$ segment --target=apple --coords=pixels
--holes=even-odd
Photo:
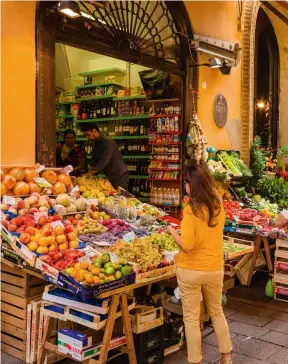
[[[67,250],[68,248],[68,243],[63,243],[58,245],[58,249],[61,251]]]
[[[46,247],[48,246],[48,242],[47,237],[41,237],[38,242],[38,245],[42,247]]]
[[[30,241],[30,235],[27,233],[23,232],[22,234],[21,232],[20,238],[20,242],[24,244],[28,244]]]
[[[47,254],[48,252],[48,248],[45,246],[39,246],[36,251],[37,251],[37,253],[43,254]]]
[[[17,216],[15,219],[16,224],[18,227],[24,224],[25,220],[23,216]]]
[[[38,249],[38,245],[37,242],[31,241],[28,245],[27,243],[27,247],[28,247],[30,251],[36,251]]]
[[[48,207],[44,206],[40,206],[39,211],[42,212],[48,212]]]
[[[64,221],[64,225],[72,225],[71,221],[67,219]]]
[[[77,242],[77,236],[75,232],[70,232],[66,235],[68,235],[68,239],[71,241],[76,240]]]
[[[51,236],[53,232],[53,228],[47,224],[47,226],[46,224],[43,228],[43,235],[46,237]]]
[[[62,221],[62,217],[59,215],[54,215],[53,217],[53,221]]]
[[[7,229],[8,229],[8,227],[10,224],[8,220],[1,220],[2,225]]]
[[[56,240],[54,236],[52,235],[47,237],[48,245],[52,245],[56,244]]]
[[[73,226],[71,225],[66,225],[64,230],[65,234],[67,234],[73,232]],[[73,240],[75,239],[70,239]]]
[[[36,207],[32,207],[30,210],[30,214],[34,214],[35,212],[39,212],[39,209]]]
[[[57,235],[56,238],[57,243],[62,244],[62,243],[66,243],[67,241],[66,236],[64,235]]]
[[[64,228],[61,226],[56,226],[54,230],[54,234],[57,236],[60,235],[60,236],[64,234]]]
[[[34,227],[36,224],[34,220],[27,218],[29,219],[25,219],[25,224],[26,226],[30,226]]]
[[[16,210],[20,210],[25,208],[25,202],[23,200],[19,200],[21,201],[17,202],[16,208],[18,209]]]
[[[29,212],[29,210],[27,209],[20,209],[18,212],[18,214],[24,216],[28,214]]]
[[[31,195],[28,199],[28,201],[30,205],[34,205],[37,204],[39,198],[37,197],[39,196]]]
[[[8,231],[11,232],[16,232],[17,229],[17,225],[16,224],[14,225],[15,224],[10,224],[8,227]]]
[[[46,216],[41,216],[38,221],[38,224],[42,226],[44,226],[48,221],[48,217]]]
[[[79,247],[79,244],[77,240],[71,240],[69,243],[69,248],[71,249],[75,249]]]

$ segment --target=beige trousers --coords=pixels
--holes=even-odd
[[[202,359],[201,341],[200,320],[200,299],[202,291],[204,303],[206,307],[207,313],[211,318],[218,342],[219,349],[221,353],[230,353],[232,350],[232,345],[230,337],[228,325],[223,312],[222,303],[222,292],[224,271],[195,271],[177,267],[177,279],[182,303],[188,354],[188,363],[199,363]]]

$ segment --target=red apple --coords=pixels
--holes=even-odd
[[[30,214],[34,214],[35,212],[39,212],[39,209],[36,207],[32,207],[30,210]]]
[[[8,231],[11,232],[15,232],[17,229],[17,225],[16,224],[14,225],[15,224],[10,224],[8,227]]]
[[[66,227],[65,225],[64,233],[67,234],[73,232],[73,226],[71,225],[67,225]],[[75,239],[70,239],[73,240]]]
[[[29,212],[29,210],[27,209],[20,209],[18,212],[18,214],[24,216],[28,214]]]
[[[7,229],[8,229],[8,227],[10,224],[8,220],[2,220],[1,222],[3,226]]]
[[[23,216],[17,216],[15,219],[16,224],[18,227],[24,224],[25,220]]]
[[[17,210],[20,210],[25,208],[25,202],[22,200],[20,200],[17,204],[16,206]]]
[[[60,215],[57,215],[53,216],[53,221],[62,221],[62,217]]]
[[[43,235],[47,237],[52,235],[53,231],[52,227],[48,225],[45,225],[43,228]]]
[[[34,220],[30,219],[26,219],[25,221],[25,225],[28,226],[32,226],[33,228],[36,224]]]
[[[38,221],[38,223],[39,225],[44,226],[48,221],[48,220],[47,216],[41,216]]]

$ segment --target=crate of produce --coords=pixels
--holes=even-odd
[[[163,325],[163,307],[155,308],[151,306],[137,306],[130,314],[130,318],[132,326],[132,331],[137,334],[142,333],[153,328]]]
[[[277,239],[276,242],[276,247],[275,256],[276,258],[280,258],[284,259],[288,261],[288,242],[287,240]]]
[[[238,238],[234,237],[224,236],[223,244],[224,258],[229,260],[246,254],[251,253],[254,251],[254,243],[251,241]]]
[[[178,338],[181,337],[182,334],[184,334],[184,323],[182,318],[177,318],[173,320],[164,324],[164,333],[165,339],[169,340],[173,340]]]

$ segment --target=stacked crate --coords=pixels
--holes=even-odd
[[[274,299],[283,301],[288,302],[288,240],[277,239],[276,242],[275,260],[274,271],[274,280],[273,278],[274,286]]]
[[[45,286],[45,281],[40,278],[31,275],[18,268],[13,265],[1,263],[1,268],[1,324],[1,347],[3,351],[26,362],[27,355],[30,355],[30,348],[26,346],[28,341],[27,338],[27,325],[30,317],[40,315],[37,311],[37,302],[40,300]],[[36,309],[34,313],[32,308]]]

